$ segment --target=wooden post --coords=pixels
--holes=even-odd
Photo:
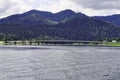
[[[32,45],[32,42],[30,40],[30,45]]]
[[[18,43],[15,41],[14,44],[15,45]]]

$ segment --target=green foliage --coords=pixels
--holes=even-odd
[[[0,41],[10,41],[15,40],[16,36],[12,35],[13,34],[8,34],[0,33]]]
[[[110,23],[105,22],[103,21],[97,20],[80,13],[76,13],[72,11],[68,10],[60,12],[61,13],[54,14],[47,12],[41,12],[34,10],[23,14],[11,16],[0,20],[0,40],[6,41],[9,40],[46,40],[83,40],[92,41],[90,40],[97,41],[101,41],[105,40],[110,41],[115,38],[118,40],[119,40],[120,36],[120,27],[115,26]]]

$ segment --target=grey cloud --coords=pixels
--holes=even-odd
[[[89,8],[98,10],[96,9],[120,9],[120,0],[70,0],[72,1],[84,8]]]
[[[23,7],[23,5],[21,5],[22,1],[21,2],[16,0],[17,1],[13,0],[0,0],[0,18],[2,18],[10,15],[17,14],[22,10],[24,10]],[[26,7],[25,6],[25,8],[26,8]]]
[[[5,12],[11,8],[15,3],[10,1],[11,0],[2,0],[4,1],[1,0],[0,3],[0,12],[4,13]]]
[[[111,15],[114,11],[114,13],[120,13],[120,4],[119,6],[120,0],[0,0],[0,18],[2,18],[13,14],[17,14],[25,12],[30,10],[32,9],[43,10],[47,11],[46,10],[53,12],[59,11],[64,9],[68,9],[68,8],[76,11],[83,12],[88,15],[94,15],[99,13],[106,14],[110,13]],[[103,10],[100,10],[101,9]],[[116,10],[113,10],[114,9]]]

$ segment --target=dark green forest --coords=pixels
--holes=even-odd
[[[21,40],[89,40],[93,41],[102,40],[119,39],[120,37],[120,27],[117,25],[113,25],[112,23],[97,19],[93,18],[94,17],[89,17],[81,13],[76,13],[70,10],[65,10],[54,14],[49,12],[45,12],[34,10],[21,14],[14,15],[1,19],[0,20],[0,40]]]

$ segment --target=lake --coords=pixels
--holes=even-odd
[[[100,47],[80,46],[11,46],[8,45],[4,46],[0,46],[0,80],[120,80],[120,47]]]

